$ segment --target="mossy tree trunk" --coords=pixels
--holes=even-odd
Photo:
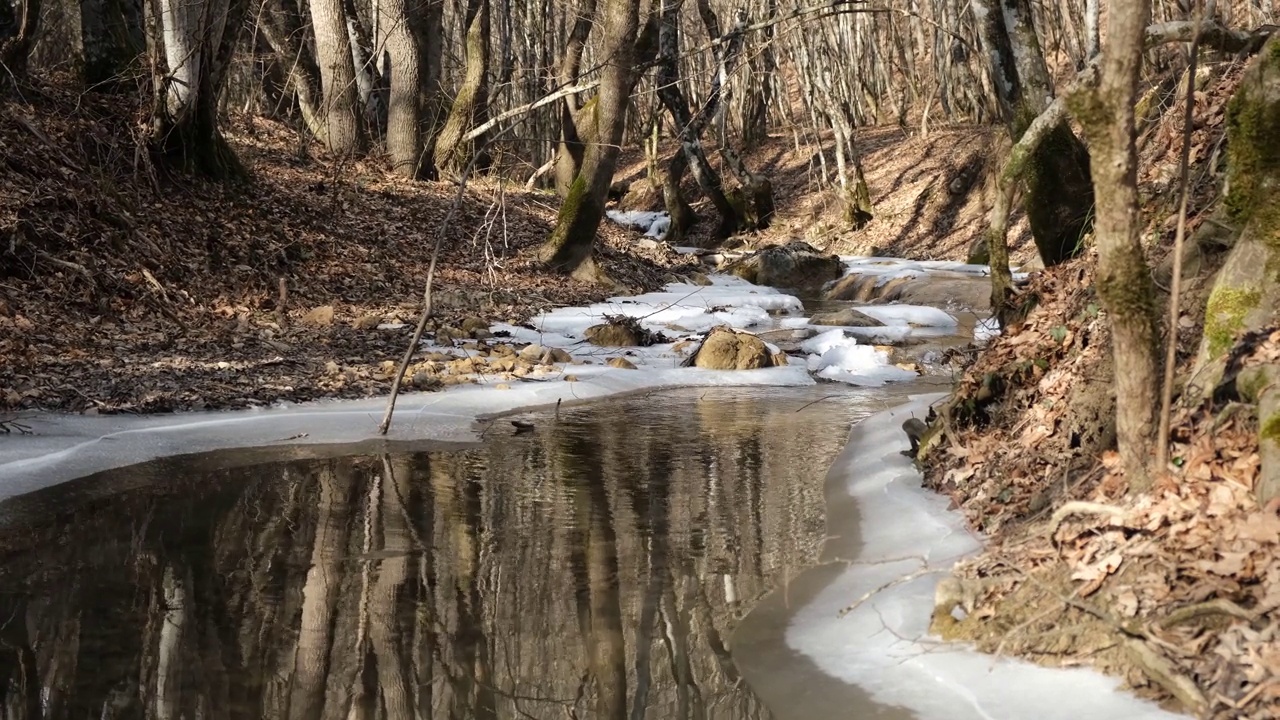
[[[1094,196],[1088,152],[1064,120],[1034,149],[1026,165],[1024,207],[1040,255],[1046,266],[1057,264],[1081,253],[1083,238],[1090,227]],[[980,37],[990,65],[996,91],[1011,138],[1016,143],[1034,119],[1047,108],[1054,95],[1053,87],[1034,28],[1028,0],[974,0],[972,7]]]
[[[639,19],[639,0],[604,0],[597,17],[603,35],[599,56],[604,59],[599,90],[592,110],[599,141],[585,148],[582,165],[560,209],[556,226],[540,251],[540,259],[554,270],[565,273],[591,272],[590,260],[596,232],[603,216],[605,204],[620,150],[630,93],[636,77],[635,58]]]
[[[468,0],[466,14],[467,30],[465,43],[466,53],[466,74],[436,141],[434,152],[434,162],[437,172],[446,175],[459,176],[470,166],[479,146],[483,144],[483,138],[467,141],[465,137],[470,129],[482,121],[488,105],[488,73],[490,61],[489,38],[491,26],[489,0]]]
[[[579,126],[580,115],[589,120],[593,115],[583,112],[583,106],[576,95],[570,95],[564,99],[560,106],[560,137],[557,149],[555,171],[555,190],[562,198],[566,197],[580,169],[585,149],[590,140],[592,130]],[[559,83],[563,88],[575,84],[579,78],[583,53],[594,23],[597,0],[580,0],[561,60],[558,76]]]
[[[242,178],[246,172],[220,133],[218,118],[218,97],[225,83],[230,62],[248,7],[248,0],[207,0],[201,3],[185,3],[180,0],[153,0],[150,6],[153,20],[148,26],[151,36],[149,45],[157,75],[153,83],[152,147],[164,158],[182,170],[222,178]]]
[[[1156,291],[1140,240],[1140,218],[1137,189],[1137,159],[1134,109],[1143,47],[1143,38],[1150,11],[1147,0],[1137,0],[1129,4],[1110,8],[1100,87],[1095,91],[1082,90],[1071,102],[1098,158],[1094,174],[1097,201],[1096,242],[1098,252],[1097,289],[1111,320],[1115,381],[1118,449],[1132,490],[1142,490],[1150,485],[1149,461],[1153,454],[1158,420],[1158,394],[1160,374],[1157,329]]]

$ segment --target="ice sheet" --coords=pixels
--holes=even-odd
[[[877,275],[877,285],[881,285],[896,277],[918,277],[934,271],[944,271],[979,276],[987,276],[991,273],[988,265],[970,264],[952,261],[922,261],[899,258],[858,256],[841,256],[841,260],[846,269],[846,274],[858,274]],[[1014,280],[1021,281],[1029,275],[1023,272],[1014,272]]]
[[[862,541],[855,557],[831,559],[850,563],[845,571],[796,614],[786,633],[787,644],[831,676],[859,685],[879,703],[907,708],[925,720],[1163,720],[1181,717],[1118,690],[1118,681],[1088,669],[1054,670],[937,643],[926,636],[936,580],[958,559],[979,549],[979,540],[964,529],[960,514],[948,511],[946,499],[921,488],[919,474],[899,451],[907,448],[906,438],[899,428],[904,418],[924,415],[932,395],[865,419],[852,430],[850,442],[831,469],[828,495],[850,494],[857,502],[857,529]],[[839,612],[870,592],[890,585],[841,618]]]
[[[804,342],[800,348],[809,355],[806,366],[820,377],[858,385],[876,387],[892,381],[904,381],[916,378],[916,372],[901,369],[890,364],[888,354],[845,334],[842,329],[836,328],[822,333]]]
[[[670,219],[667,212],[634,211],[624,211],[608,210],[605,215],[612,221],[623,226],[643,231],[644,235],[649,237],[664,238],[670,225]]]

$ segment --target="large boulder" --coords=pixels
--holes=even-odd
[[[712,329],[692,358],[692,364],[700,368],[718,370],[740,370],[766,368],[785,362],[785,356],[775,359],[764,341],[751,333],[740,332],[721,326]]]
[[[844,277],[827,290],[824,297],[829,300],[881,303],[897,303],[943,307],[959,307],[980,311],[989,309],[991,286],[989,277],[947,271],[933,271],[916,277],[900,276],[884,280],[876,274],[851,274]]]
[[[732,262],[724,270],[755,284],[789,289],[816,290],[826,283],[839,278],[844,270],[838,256],[822,253],[807,243],[796,241],[784,245],[765,248]]]
[[[847,308],[839,311],[815,314],[809,320],[811,325],[857,327],[877,327],[884,326],[884,323],[873,317],[852,308]]]

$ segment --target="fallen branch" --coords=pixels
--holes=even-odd
[[[1203,694],[1191,679],[1176,671],[1170,663],[1145,642],[1135,638],[1124,638],[1124,647],[1134,663],[1140,667],[1149,678],[1171,694],[1196,717],[1202,717],[1208,703]]]
[[[1258,614],[1245,609],[1225,598],[1218,598],[1213,600],[1179,608],[1157,622],[1158,627],[1167,628],[1200,617],[1208,615],[1224,615],[1243,620],[1251,624],[1258,620]]]

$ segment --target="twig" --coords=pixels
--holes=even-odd
[[[459,209],[465,196],[468,179],[480,153],[473,153],[470,161],[462,173],[454,199],[439,228],[432,250],[423,297],[423,309],[411,340],[402,357],[394,378],[383,417],[378,428],[379,435],[386,435],[389,429],[399,391],[405,373],[433,311],[432,293],[434,276],[442,243],[452,219]]]
[[[1182,252],[1185,239],[1189,197],[1189,177],[1190,151],[1194,114],[1194,97],[1199,46],[1203,27],[1202,18],[1213,16],[1216,0],[1208,0],[1197,15],[1189,53],[1180,163],[1180,191],[1179,211],[1173,251],[1173,263],[1169,304],[1169,319],[1158,431],[1155,453],[1155,471],[1163,474],[1167,465],[1173,388],[1177,351],[1182,265]]]
[[[875,588],[865,593],[849,605],[838,612],[837,617],[843,617],[852,612],[876,595],[886,590],[915,580],[929,574],[944,572],[942,568],[932,568],[926,566],[906,575],[898,577]]]

